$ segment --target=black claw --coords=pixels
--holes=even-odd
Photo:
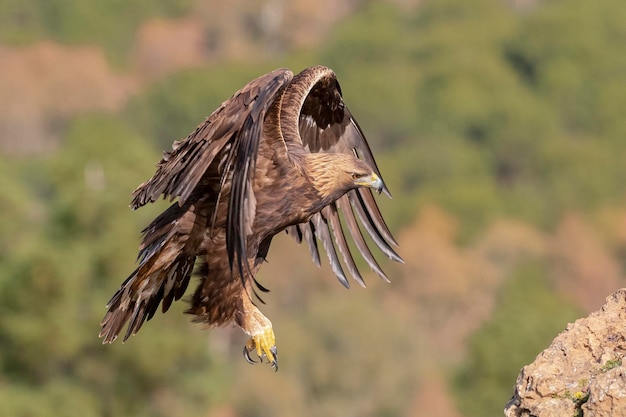
[[[264,353],[259,359],[259,361],[253,359],[248,348],[244,344],[243,353],[244,359],[250,364],[255,364],[262,363],[267,356]],[[277,357],[278,355],[276,346],[269,348],[274,358],[271,362],[268,361],[270,365],[275,372],[278,370],[278,364]]]
[[[277,348],[276,346],[272,346],[270,349],[270,350],[273,355],[274,359],[271,363],[271,365],[272,369],[276,372],[278,369],[278,357]]]
[[[247,350],[246,346],[244,346],[243,351],[243,355],[246,361],[250,364],[257,364],[258,362],[251,358],[249,351]]]

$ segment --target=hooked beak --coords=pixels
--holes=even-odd
[[[364,177],[354,182],[358,185],[370,187],[376,190],[380,194],[383,189],[384,185],[380,177],[376,173],[372,173],[370,177]]]

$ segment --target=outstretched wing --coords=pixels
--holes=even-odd
[[[135,209],[158,199],[161,195],[172,200],[178,197],[179,205],[183,206],[198,184],[204,173],[219,154],[221,164],[233,171],[234,165],[249,165],[254,160],[260,137],[261,120],[277,95],[292,78],[293,74],[287,69],[277,69],[252,81],[238,91],[218,108],[185,139],[174,142],[172,151],[164,152],[163,159],[158,163],[156,172],[153,177],[138,187],[132,195],[131,207]],[[222,177],[221,182],[227,181],[227,177]]]
[[[287,231],[299,242],[306,240],[314,262],[319,265],[319,251],[314,236],[319,239],[327,254],[332,268],[340,282],[345,286],[350,287],[337,253],[338,249],[348,270],[355,280],[364,287],[364,282],[354,260],[347,241],[344,229],[346,227],[357,248],[371,269],[384,279],[388,280],[370,250],[361,229],[365,229],[368,236],[383,253],[392,260],[403,262],[393,248],[397,243],[388,228],[381,214],[370,189],[361,188],[351,191],[313,216],[308,223],[290,227]],[[310,152],[346,153],[355,155],[369,164],[378,176],[382,178],[370,148],[360,127],[344,103],[340,87],[333,71],[323,66],[315,66],[307,69],[293,78],[292,85],[302,86],[292,92],[292,87],[285,93],[284,102],[301,103],[300,112],[294,112],[296,116],[285,113],[281,124],[288,127],[292,122],[297,126],[302,145]],[[392,197],[385,185],[382,190],[387,196]]]

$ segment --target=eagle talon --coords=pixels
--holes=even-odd
[[[243,352],[244,359],[250,364],[257,364],[258,362],[251,357],[246,345],[244,345]]]
[[[273,333],[271,327],[260,334],[255,335],[248,340],[244,346],[243,351],[243,355],[247,362],[251,364],[262,363],[266,360],[276,372],[278,368],[277,355],[277,347],[275,346]],[[255,352],[259,360],[258,362],[251,357],[251,352]]]

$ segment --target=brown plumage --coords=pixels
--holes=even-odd
[[[277,356],[271,324],[253,303],[251,292],[266,290],[253,279],[269,249],[272,237],[284,229],[299,242],[306,241],[315,264],[320,264],[318,240],[322,243],[337,278],[345,287],[349,284],[336,251],[337,247],[349,272],[359,284],[365,285],[349,249],[344,231],[345,227],[368,265],[383,279],[388,280],[369,250],[359,223],[383,254],[394,260],[402,261],[392,247],[397,244],[388,229],[375,202],[371,188],[389,195],[362,131],[345,105],[334,73],[326,67],[313,66],[295,76],[288,69],[278,69],[251,81],[217,109],[185,139],[174,143],[172,151],[164,153],[154,176],[136,189],[130,206],[135,209],[160,198],[179,199],[160,215],[144,230],[138,258],[139,265],[108,303],[100,334],[104,343],[113,342],[128,322],[124,340],[137,332],[146,320],[150,320],[161,304],[163,313],[184,294],[198,258],[200,281],[190,301],[189,313],[195,316],[194,320],[212,325],[237,324],[251,337],[244,349],[244,355],[251,362],[250,352],[255,350],[261,360],[265,357],[276,369]]]

